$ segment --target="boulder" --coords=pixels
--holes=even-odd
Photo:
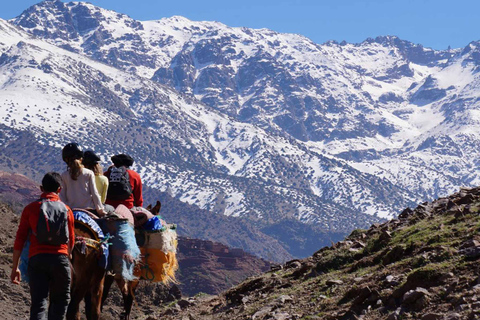
[[[276,300],[282,304],[284,304],[286,302],[292,302],[293,300],[293,298],[289,295],[281,295],[281,296],[276,299]]]
[[[428,313],[424,315],[423,315],[421,319],[422,320],[438,320],[443,319],[443,315],[438,314],[434,313]]]
[[[254,320],[259,320],[263,319],[271,312],[273,307],[271,306],[265,306],[254,313],[251,319]]]
[[[344,282],[341,280],[329,279],[331,280],[327,280],[326,283],[327,286],[342,285]]]
[[[298,268],[302,266],[302,264],[299,259],[294,259],[296,260],[293,260],[286,262],[284,268],[287,269],[294,269]]]
[[[447,320],[460,320],[462,319],[462,315],[458,313],[450,313],[446,315],[444,319]]]
[[[429,293],[426,289],[419,287],[414,290],[411,290],[405,293],[403,297],[402,305],[403,305],[412,309],[413,310],[417,311],[421,310],[427,306],[429,301],[429,297],[430,295]]]

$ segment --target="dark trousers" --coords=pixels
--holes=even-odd
[[[62,254],[39,254],[29,258],[28,271],[31,299],[30,320],[46,320],[47,306],[47,300],[50,296],[50,303],[48,307],[48,320],[64,320],[70,298],[71,273],[70,262],[67,256]]]

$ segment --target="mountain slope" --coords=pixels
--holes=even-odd
[[[374,225],[367,230],[355,230],[345,240],[319,250],[311,257],[301,260],[293,260],[260,276],[251,278],[218,296],[201,297],[193,300],[186,306],[168,305],[157,311],[153,319],[181,319],[185,317],[199,319],[390,319],[476,319],[480,314],[480,305],[477,298],[479,288],[478,263],[480,256],[480,245],[478,231],[480,224],[480,188],[461,190],[453,195],[420,205],[413,210],[407,208],[398,219]]]
[[[151,187],[207,211],[254,221],[262,230],[274,230],[277,240],[283,235],[271,225],[288,221],[300,222],[327,232],[341,232],[395,215],[398,208],[420,200],[447,194],[463,185],[472,186],[479,182],[478,159],[478,43],[473,42],[464,49],[437,51],[390,36],[367,40],[359,44],[329,42],[319,45],[300,35],[281,34],[265,29],[232,28],[216,22],[195,22],[178,16],[154,21],[137,21],[125,15],[80,2],[44,1],[28,9],[11,22],[27,32],[23,32],[7,23],[2,23],[3,35],[1,64],[4,132],[13,137],[25,136],[30,132],[57,148],[63,143],[80,136],[81,142],[107,155],[129,149],[136,157],[142,176]],[[57,106],[56,110],[35,106],[37,100]],[[20,153],[13,160],[24,162],[27,155]],[[9,148],[22,143],[22,138],[10,143]],[[69,129],[56,128],[67,120]],[[43,83],[40,92],[30,90]]]
[[[120,152],[129,152],[136,160],[136,168],[141,174],[146,186],[164,192],[180,200],[217,214],[245,218],[268,231],[270,236],[278,239],[281,235],[272,226],[281,221],[300,221],[314,227],[297,225],[296,233],[301,235],[303,230],[309,230],[300,243],[309,238],[317,239],[310,247],[328,243],[329,239],[355,226],[368,224],[378,218],[361,213],[392,215],[395,207],[404,205],[413,196],[407,191],[396,187],[387,181],[354,169],[343,161],[327,157],[310,149],[303,143],[282,135],[270,133],[253,124],[240,122],[214,109],[158,83],[115,68],[32,37],[6,22],[0,21],[1,34],[0,45],[2,52],[0,60],[2,111],[0,117],[2,137],[0,143],[5,150],[2,167],[14,172],[13,163],[21,165],[24,173],[37,178],[43,172],[51,170],[63,171],[59,149],[63,144],[73,140],[79,142],[86,148],[93,148],[106,160],[107,156]],[[266,249],[260,254],[267,259],[278,256],[281,261],[286,255],[278,250]],[[45,160],[32,167],[31,162],[40,154]],[[290,255],[300,245],[290,242]],[[244,249],[251,252],[253,248],[248,244]],[[232,236],[227,244],[234,244]]]
[[[466,160],[458,150],[467,150],[477,154],[475,147],[478,143],[477,117],[478,79],[476,72],[478,61],[478,44],[474,42],[462,49],[434,50],[390,36],[379,37],[356,44],[330,42],[319,45],[300,35],[282,34],[265,29],[232,28],[217,22],[195,22],[179,16],[153,21],[137,21],[125,15],[83,3],[62,3],[58,1],[45,1],[30,8],[12,21],[26,30],[51,42],[103,62],[171,86],[240,121],[257,125],[270,132],[306,142],[309,150],[347,161],[358,170],[378,176],[414,194],[407,196],[408,200],[433,198],[450,193],[461,185],[474,185],[480,180],[474,156]],[[357,201],[351,204],[361,211],[392,217],[390,210],[359,205]],[[249,175],[250,167],[238,169],[239,162],[229,170],[239,176]]]

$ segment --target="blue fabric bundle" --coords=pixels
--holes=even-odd
[[[162,225],[161,221],[159,216],[154,216],[154,217],[149,219],[145,224],[141,226],[141,229],[148,231],[157,231],[165,229]]]
[[[73,210],[74,219],[87,225],[88,227],[96,233],[101,243],[102,252],[102,256],[100,258],[98,262],[99,266],[107,270],[109,252],[108,237],[104,235],[104,233],[100,227],[94,219],[87,213],[83,211],[79,210]]]
[[[111,270],[117,275],[121,275],[124,279],[129,281],[138,278],[134,276],[134,270],[135,264],[140,260],[140,250],[137,245],[135,237],[135,232],[133,226],[127,220],[111,219],[99,219],[98,221],[103,231],[108,233],[113,236],[111,240],[110,253]]]

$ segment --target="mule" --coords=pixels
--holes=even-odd
[[[127,281],[120,276],[116,276],[108,274],[105,277],[103,295],[101,304],[103,308],[103,306],[113,282],[116,282],[121,292],[123,299],[124,304],[125,320],[130,320],[130,316],[134,300],[135,300],[135,291],[139,283],[139,279],[130,281]],[[161,204],[158,200],[155,206],[149,205],[146,209],[150,211],[153,215],[157,215],[161,208]]]
[[[88,301],[86,301],[86,316],[88,320],[100,320],[101,306],[106,270],[98,265],[99,253],[100,247],[95,248],[95,243],[99,244],[99,239],[95,232],[80,222],[75,221],[75,233],[77,240],[80,237],[85,239],[85,241],[76,241],[72,254],[72,258],[73,274],[72,281],[71,300],[67,312],[67,320],[80,320],[79,304],[88,295]],[[86,242],[92,245],[85,245]]]

